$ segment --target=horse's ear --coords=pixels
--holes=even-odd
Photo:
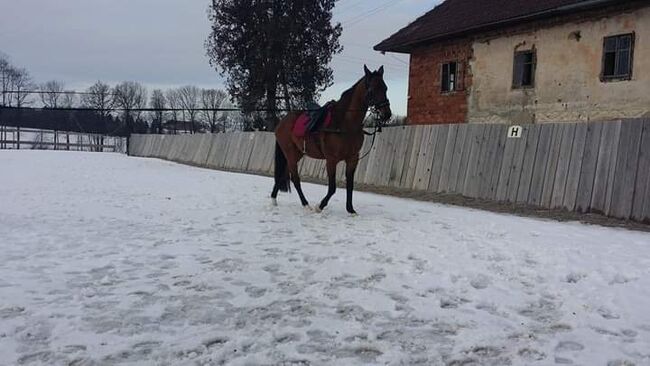
[[[368,69],[366,65],[364,63],[364,68],[365,76],[370,76],[372,72]]]
[[[384,66],[383,65],[378,69],[377,73],[380,75],[378,76],[382,76],[383,78],[384,72]]]

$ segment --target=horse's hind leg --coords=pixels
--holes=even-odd
[[[298,171],[298,163],[303,155],[301,151],[296,147],[292,144],[287,148],[286,155],[288,167],[290,178],[293,183],[296,190],[299,196],[302,206],[308,206],[309,204],[304,195],[301,187],[301,183]]]
[[[275,183],[273,188],[271,196],[272,200],[272,204],[275,206],[277,206],[277,198],[279,190],[277,183]]]
[[[301,202],[302,206],[307,207],[309,204],[304,195],[301,187],[301,183],[300,178],[298,172],[298,160],[291,161],[290,159],[289,164],[289,170],[291,179],[298,194]]]
[[[333,160],[327,160],[326,165],[327,172],[328,176],[328,191],[326,196],[324,197],[319,206],[319,210],[321,211],[328,205],[329,201],[336,191],[336,172],[337,162]]]

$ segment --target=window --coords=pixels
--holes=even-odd
[[[601,81],[625,80],[630,80],[632,72],[632,61],[634,42],[634,34],[621,35],[604,38],[603,59]]]
[[[441,91],[444,93],[459,90],[458,85],[458,62],[450,62],[442,65],[442,82]]]
[[[513,88],[530,88],[534,87],[535,72],[536,64],[536,54],[534,50],[529,50],[527,51],[520,51],[515,53],[514,62]]]

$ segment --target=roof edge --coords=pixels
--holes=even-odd
[[[463,36],[483,30],[503,26],[507,26],[515,24],[563,14],[576,10],[581,11],[617,3],[617,0],[590,0],[581,3],[566,5],[534,13],[483,24],[452,32],[441,34],[435,36],[418,39],[412,41],[391,46],[383,46],[392,36],[386,39],[373,47],[373,50],[382,52],[409,53],[420,44],[437,40],[452,38],[456,36]]]

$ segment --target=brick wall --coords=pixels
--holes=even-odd
[[[437,44],[433,46],[425,46],[413,51],[411,55],[409,83],[408,116],[409,124],[431,124],[462,123],[467,121],[468,105],[467,101],[468,91],[471,85],[471,73],[469,67],[469,61],[472,56],[471,40],[459,40],[452,43]],[[461,63],[461,82],[462,90],[449,93],[441,93],[441,64],[456,61]]]

